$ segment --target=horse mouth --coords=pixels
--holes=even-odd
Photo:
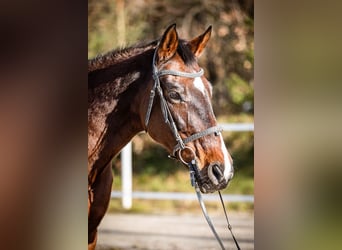
[[[233,177],[234,173],[230,172],[227,177],[224,176],[224,172],[221,167],[217,164],[211,164],[206,168],[205,168],[200,171],[201,175],[198,181],[199,185],[199,187],[202,193],[212,193],[223,189],[226,188],[229,182]]]

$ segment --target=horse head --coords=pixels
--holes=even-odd
[[[204,193],[209,193],[225,188],[233,176],[233,171],[232,159],[225,146],[222,135],[217,127],[217,121],[211,104],[212,92],[212,86],[203,74],[203,70],[199,66],[197,60],[204,50],[211,35],[211,26],[201,35],[189,41],[179,39],[175,24],[167,28],[155,49],[152,68],[153,78],[149,83],[150,94],[145,97],[141,106],[141,113],[145,123],[145,129],[153,139],[164,146],[172,156],[187,164],[192,160],[196,160],[198,168],[200,190]]]

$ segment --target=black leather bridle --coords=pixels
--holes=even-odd
[[[189,167],[191,184],[195,189],[198,200],[205,218],[209,226],[220,245],[222,250],[225,250],[224,246],[208,214],[197,182],[200,180],[200,175],[196,160],[196,155],[192,148],[186,145],[188,143],[192,141],[197,140],[202,137],[212,134],[218,135],[222,130],[222,128],[218,126],[214,126],[200,132],[194,134],[184,139],[181,138],[166,100],[165,99],[160,83],[159,77],[165,75],[172,75],[189,78],[201,77],[203,75],[203,71],[202,67],[198,72],[193,73],[183,72],[172,70],[163,70],[159,71],[156,65],[156,57],[158,45],[154,52],[152,68],[153,73],[154,85],[150,93],[148,108],[146,113],[145,122],[146,130],[148,125],[155,97],[155,93],[157,92],[159,96],[162,113],[164,118],[164,122],[168,124],[177,143],[174,147],[171,157],[177,159],[176,154],[178,151],[178,159],[180,160]],[[232,231],[232,227],[229,222],[227,214],[222,197],[221,192],[218,191],[225,215],[228,227],[238,250],[240,250],[239,245]],[[190,162],[186,162],[182,157],[181,151],[188,150],[192,151],[193,158]]]
[[[157,48],[154,53],[153,60],[152,69],[153,73],[154,85],[150,92],[150,95],[148,107],[145,118],[145,127],[147,128],[152,110],[156,91],[158,94],[160,99],[160,103],[163,116],[164,122],[168,124],[177,143],[174,147],[172,154],[172,157],[176,157],[176,153],[179,153],[186,148],[193,150],[185,145],[190,142],[211,134],[215,134],[217,135],[223,130],[218,126],[214,126],[200,132],[192,135],[184,139],[182,139],[179,133],[171,112],[168,105],[163,93],[160,83],[159,77],[165,75],[171,75],[189,78],[194,78],[199,77],[203,75],[203,69],[201,69],[197,72],[193,73],[184,72],[172,70],[163,70],[159,71],[155,62],[156,60]]]

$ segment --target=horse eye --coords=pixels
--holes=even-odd
[[[169,95],[169,97],[174,100],[181,101],[182,99],[179,93],[172,91],[174,92],[170,92]]]

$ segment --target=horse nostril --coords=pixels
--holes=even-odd
[[[223,177],[223,174],[221,170],[217,164],[216,164],[214,165],[213,166],[213,173],[218,180],[221,181]]]
[[[224,176],[218,164],[214,163],[216,164],[213,164],[209,165],[208,170],[208,174],[209,178],[213,183],[214,185],[218,185],[224,178]]]

